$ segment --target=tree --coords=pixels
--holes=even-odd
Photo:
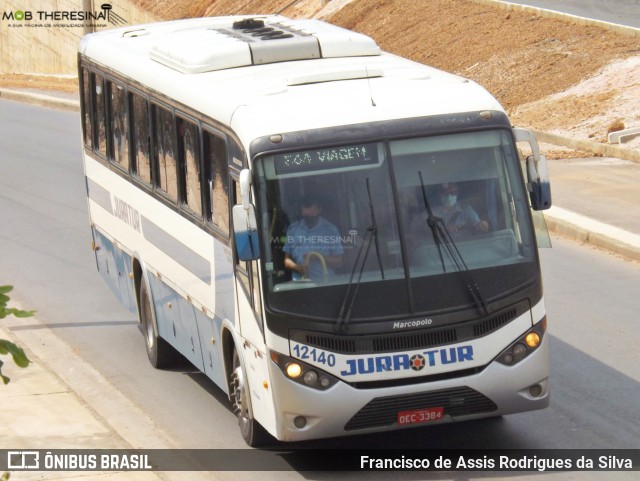
[[[25,311],[7,306],[11,298],[7,294],[12,291],[13,286],[0,286],[0,319],[12,316],[20,318],[29,317],[33,315],[34,311]],[[0,355],[4,355],[11,354],[12,358],[16,365],[23,368],[27,367],[30,362],[25,353],[22,349],[13,343],[4,339],[0,339]],[[0,358],[0,377],[5,385],[10,382],[10,378],[2,374],[3,361]]]

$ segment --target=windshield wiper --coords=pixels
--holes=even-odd
[[[367,228],[366,233],[355,260],[345,295],[334,327],[335,331],[346,330],[351,317],[352,310],[361,282],[363,272],[370,249],[372,238],[374,242],[376,250],[378,263],[382,279],[385,279],[384,271],[380,253],[378,237],[378,231],[370,188],[369,178],[366,178],[366,185],[369,202],[371,219],[371,225]],[[357,281],[354,284],[354,277],[360,263]],[[364,256],[361,256],[364,248]],[[354,289],[352,294],[352,287]]]
[[[434,215],[426,193],[422,172],[418,172],[421,185],[423,199],[428,216],[427,219],[427,224],[430,228],[436,244],[444,273],[447,272],[442,250],[442,244],[453,264],[462,277],[463,282],[465,283],[469,292],[477,307],[483,315],[487,315],[489,311],[486,301],[483,296],[465,261],[442,218]]]
[[[418,172],[421,185],[421,189],[423,200],[427,213],[427,226],[431,229],[433,238],[436,245],[443,270],[446,274],[446,268],[442,252],[441,241],[441,236],[438,227],[439,223],[442,223],[442,219],[438,217],[434,216],[430,203],[426,194],[422,173],[421,171]]]
[[[368,198],[369,200],[371,223],[370,229],[375,245],[378,264],[380,271],[382,280],[386,279],[385,278],[384,270],[382,262],[379,244],[378,230],[372,198],[370,189],[369,178],[367,178],[366,181]]]

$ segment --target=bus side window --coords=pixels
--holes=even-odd
[[[112,82],[108,82],[109,92],[109,109],[111,133],[111,148],[110,159],[127,171],[129,170],[129,121],[125,90],[123,86]]]
[[[150,185],[152,180],[151,172],[150,153],[150,136],[149,113],[149,105],[146,99],[135,93],[130,93],[133,116],[133,142],[134,162],[133,171],[146,184]]]
[[[89,72],[86,68],[82,68],[82,97],[83,119],[83,135],[84,143],[87,147],[92,148],[92,137],[93,127],[91,113],[91,81]]]
[[[97,137],[94,143],[94,148],[106,158],[107,153],[106,148],[106,121],[105,117],[106,113],[105,105],[104,82],[104,78],[100,75],[93,73],[94,86],[93,105],[94,123],[97,127]]]
[[[203,134],[204,160],[209,172],[210,198],[210,221],[221,230],[225,235],[229,235],[229,174],[227,158],[227,151],[224,139],[206,131]]]
[[[184,192],[184,202],[189,210],[200,217],[202,217],[202,210],[200,164],[200,160],[198,144],[198,128],[196,124],[182,118],[178,118],[178,130],[180,171],[184,177],[181,181]]]
[[[178,199],[178,183],[177,174],[176,147],[175,143],[176,135],[176,129],[174,117],[172,112],[155,104],[154,107],[153,125],[155,136],[155,152],[154,161],[157,162],[156,169],[158,176],[154,184],[175,203]]]

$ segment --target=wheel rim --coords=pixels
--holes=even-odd
[[[150,350],[153,349],[154,343],[154,332],[153,328],[152,323],[147,320],[145,320],[146,328],[146,339],[147,345]]]
[[[151,310],[149,297],[147,293],[146,288],[143,288],[143,295],[144,299],[142,308],[143,314],[143,318],[145,326],[145,337],[148,350],[153,350],[155,339],[155,334],[153,324],[150,313]]]
[[[250,427],[251,420],[248,408],[247,393],[244,378],[244,374],[242,368],[239,366],[235,368],[233,375],[233,410],[237,417],[240,428],[243,434],[244,435]]]

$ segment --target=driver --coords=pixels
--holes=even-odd
[[[459,188],[457,183],[440,184],[438,193],[440,201],[440,205],[436,206],[433,211],[436,216],[442,218],[448,230],[453,237],[459,236],[469,232],[474,234],[485,233],[489,231],[489,225],[487,221],[481,219],[474,209],[470,205],[463,204],[458,201]]]
[[[301,212],[301,219],[292,223],[287,230],[287,239],[283,250],[285,254],[285,267],[292,271],[292,280],[298,280],[305,278],[315,279],[334,274],[336,269],[342,265],[343,248],[340,234],[336,226],[321,216],[322,208],[318,198],[313,195],[307,195],[302,199]]]

